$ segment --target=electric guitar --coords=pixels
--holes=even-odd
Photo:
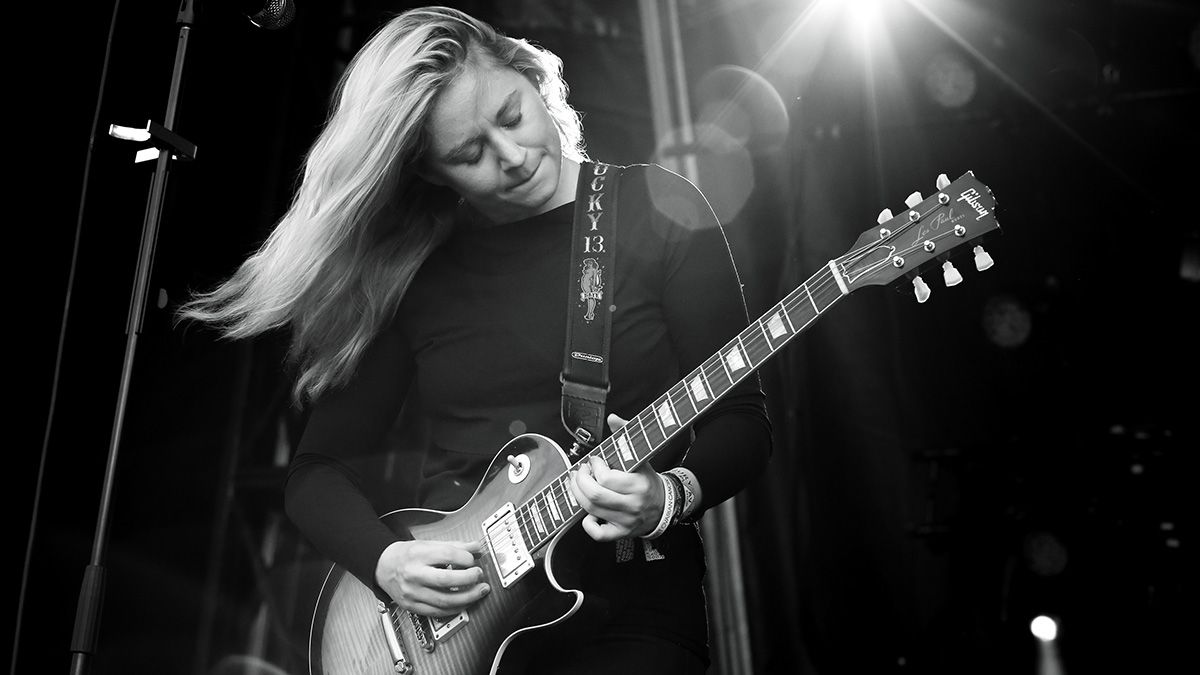
[[[564,581],[565,565],[556,570],[555,557],[565,534],[586,515],[566,489],[571,461],[555,441],[537,434],[522,434],[502,446],[470,500],[455,512],[404,508],[380,518],[403,538],[466,541],[481,539],[486,553],[478,560],[492,591],[456,617],[442,620],[419,616],[378,600],[374,593],[340,566],[332,566],[319,593],[309,640],[310,673],[329,675],[376,673],[463,675],[497,672],[506,651],[522,636],[559,624],[578,613],[585,594]],[[895,217],[886,209],[879,215],[879,226],[863,233],[850,250],[821,269],[590,452],[614,468],[630,472],[645,462],[719,399],[851,292],[868,285],[886,285],[906,276],[912,279],[917,300],[924,303],[930,292],[919,272],[940,261],[947,286],[963,280],[948,258],[950,254],[998,228],[992,192],[968,171],[951,184],[944,174],[938,177],[936,194],[924,199],[916,192],[906,200],[907,209]],[[973,246],[976,269],[988,269],[993,261],[979,244]]]

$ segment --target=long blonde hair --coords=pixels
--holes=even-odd
[[[318,396],[329,387],[344,383],[353,372],[365,348],[391,318],[420,265],[449,234],[459,196],[421,179],[416,170],[427,145],[425,125],[437,95],[478,55],[523,73],[538,89],[558,128],[564,156],[578,161],[586,159],[579,116],[568,103],[560,58],[526,41],[505,36],[491,26],[460,11],[444,7],[427,7],[402,12],[382,26],[355,56],[337,86],[328,122],[306,156],[303,178],[290,207],[263,244],[223,283],[210,292],[197,293],[177,311],[178,320],[193,319],[214,325],[228,338],[244,338],[282,327],[291,328],[290,360],[300,368],[293,392],[297,398]]]

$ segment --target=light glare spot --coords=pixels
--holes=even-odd
[[[1044,642],[1049,642],[1056,639],[1058,627],[1055,621],[1049,617],[1042,615],[1033,619],[1030,625],[1030,629],[1033,635]]]

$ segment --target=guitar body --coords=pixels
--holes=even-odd
[[[413,668],[406,672],[457,675],[500,672],[501,658],[521,633],[556,624],[576,613],[585,598],[580,590],[565,588],[554,575],[551,565],[562,536],[534,554],[536,566],[505,588],[490,554],[486,553],[478,560],[492,592],[465,611],[469,619],[444,639],[422,639],[408,614],[390,605],[400,650]],[[483,538],[483,523],[507,503],[522,503],[569,468],[567,456],[553,440],[536,434],[527,434],[511,439],[494,458],[473,497],[461,508],[453,512],[405,508],[380,517],[401,539],[472,541]],[[396,673],[394,651],[389,642],[376,595],[342,567],[332,567],[319,594],[310,636],[310,673],[326,675]],[[513,482],[508,455],[528,458],[528,465],[519,482]],[[578,547],[564,546],[560,558],[579,555]]]

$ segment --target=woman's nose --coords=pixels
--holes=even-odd
[[[502,168],[506,170],[524,165],[526,153],[525,148],[518,143],[506,133],[502,132],[497,132],[493,139],[494,146]]]

